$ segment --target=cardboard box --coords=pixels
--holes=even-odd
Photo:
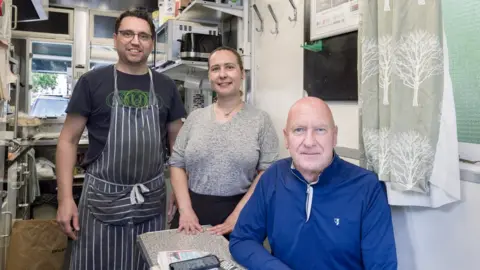
[[[17,220],[13,225],[9,248],[8,249],[7,263],[6,270],[59,270],[63,269],[64,258],[68,239],[54,220]]]

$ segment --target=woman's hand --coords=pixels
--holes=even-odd
[[[180,232],[184,231],[187,235],[194,234],[194,235],[198,232],[203,232],[203,229],[199,222],[198,218],[192,208],[189,209],[179,209],[180,213],[179,222],[178,232]]]
[[[237,221],[238,217],[239,216],[235,213],[233,213],[229,215],[229,217],[223,222],[225,223],[220,224],[208,229],[207,230],[213,234],[220,235],[224,235],[232,232]]]

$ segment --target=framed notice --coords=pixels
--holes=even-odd
[[[310,0],[310,41],[326,38],[358,30],[359,16],[358,0]]]

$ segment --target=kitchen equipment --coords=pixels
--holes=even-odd
[[[184,60],[199,61],[207,61],[210,54],[212,52],[218,47],[222,46],[222,40],[221,35],[215,35],[195,33],[186,33],[182,35],[180,54],[180,58]]]
[[[57,139],[63,127],[65,117],[54,117],[40,118],[29,116],[24,114],[20,114],[18,122],[18,132],[17,137],[24,139],[41,139],[45,137]],[[14,129],[14,124],[13,117],[9,117],[7,125],[9,129]]]
[[[193,106],[192,111],[200,108],[204,108],[205,106],[205,99],[203,94],[201,93],[196,93],[198,94],[194,94],[193,99]]]
[[[213,35],[218,35],[219,31],[218,25],[207,25],[193,22],[176,20],[168,20],[161,26],[157,32],[156,45],[156,49],[164,52],[166,57],[161,61],[175,61],[180,58],[181,44],[183,42],[179,42],[182,38],[183,34],[188,33],[193,33]]]

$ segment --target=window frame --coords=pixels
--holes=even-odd
[[[95,25],[94,22],[95,16],[99,16],[112,17],[116,18],[120,16],[122,12],[121,11],[117,11],[111,10],[113,11],[108,11],[96,9],[90,9],[89,12],[89,34],[90,44],[92,45],[96,45],[113,46],[114,42],[113,37],[114,32],[111,38],[98,38],[94,37],[94,30]]]
[[[480,161],[480,143],[469,142],[465,142],[458,140],[458,145],[459,157],[466,160],[473,161]],[[454,22],[453,17],[449,19],[446,19],[448,13],[451,12],[459,16],[458,12],[453,11],[450,9],[443,7],[441,11],[444,22],[444,26],[443,27],[446,38],[449,41],[448,44],[453,43],[465,43],[466,39],[457,40],[459,38],[449,36],[449,34],[455,32],[451,26]],[[455,70],[452,66],[452,59],[450,55],[448,57],[450,64],[449,71],[454,94],[454,99],[456,103],[455,97],[455,92],[457,91],[461,92],[463,90],[455,88],[455,83],[452,75],[452,71]],[[452,0],[445,4],[445,6],[451,6],[456,2]],[[457,124],[457,137],[459,132],[458,127],[458,121]],[[452,49],[449,46],[449,52],[450,54]],[[477,163],[476,166],[480,167],[480,163]],[[474,85],[477,89],[479,85]],[[458,71],[462,72],[462,68]],[[475,14],[473,12],[473,17]],[[448,30],[446,29],[451,28]],[[471,16],[470,15],[465,16]]]
[[[71,63],[71,68],[73,67],[74,63],[74,46],[73,42],[42,39],[31,39],[30,42],[29,52],[31,52],[31,54],[29,58],[28,64],[30,68],[31,69],[33,60],[36,59],[53,60],[66,61],[70,61]],[[33,43],[56,44],[68,45],[71,47],[72,55],[71,57],[65,56],[56,56],[52,55],[34,54],[33,51]],[[31,76],[29,79],[31,85],[33,82]],[[63,72],[51,72],[52,73],[62,73],[63,75]],[[68,67],[66,73],[64,74],[68,74]],[[45,73],[50,73],[50,72],[42,71]],[[32,74],[35,73],[31,70]]]
[[[459,142],[459,154],[460,158],[467,160],[474,161],[480,161],[480,144],[468,143],[463,142]],[[480,166],[480,163],[477,163],[478,166]]]
[[[73,40],[74,32],[74,10],[58,8],[53,8],[49,7],[44,9],[46,13],[64,13],[68,14],[68,34],[55,34],[44,32],[23,31],[17,30],[12,30],[12,38],[21,38],[44,39],[67,40]],[[29,23],[34,23],[33,21]]]
[[[71,45],[73,50],[75,50],[74,46],[74,42],[70,40],[60,40],[52,39],[32,38],[27,38],[26,41],[26,52],[27,66],[26,77],[29,85],[33,85],[33,80],[32,75],[33,73],[31,69],[32,65],[33,57],[30,57],[32,52],[32,44],[35,42],[51,43],[56,44],[67,44]],[[31,104],[31,93],[29,90],[29,94],[25,95],[26,100],[26,104]],[[72,59],[72,66],[76,60],[75,55],[73,52]],[[30,113],[30,106],[27,106],[27,114]],[[68,74],[68,69],[67,72]]]

